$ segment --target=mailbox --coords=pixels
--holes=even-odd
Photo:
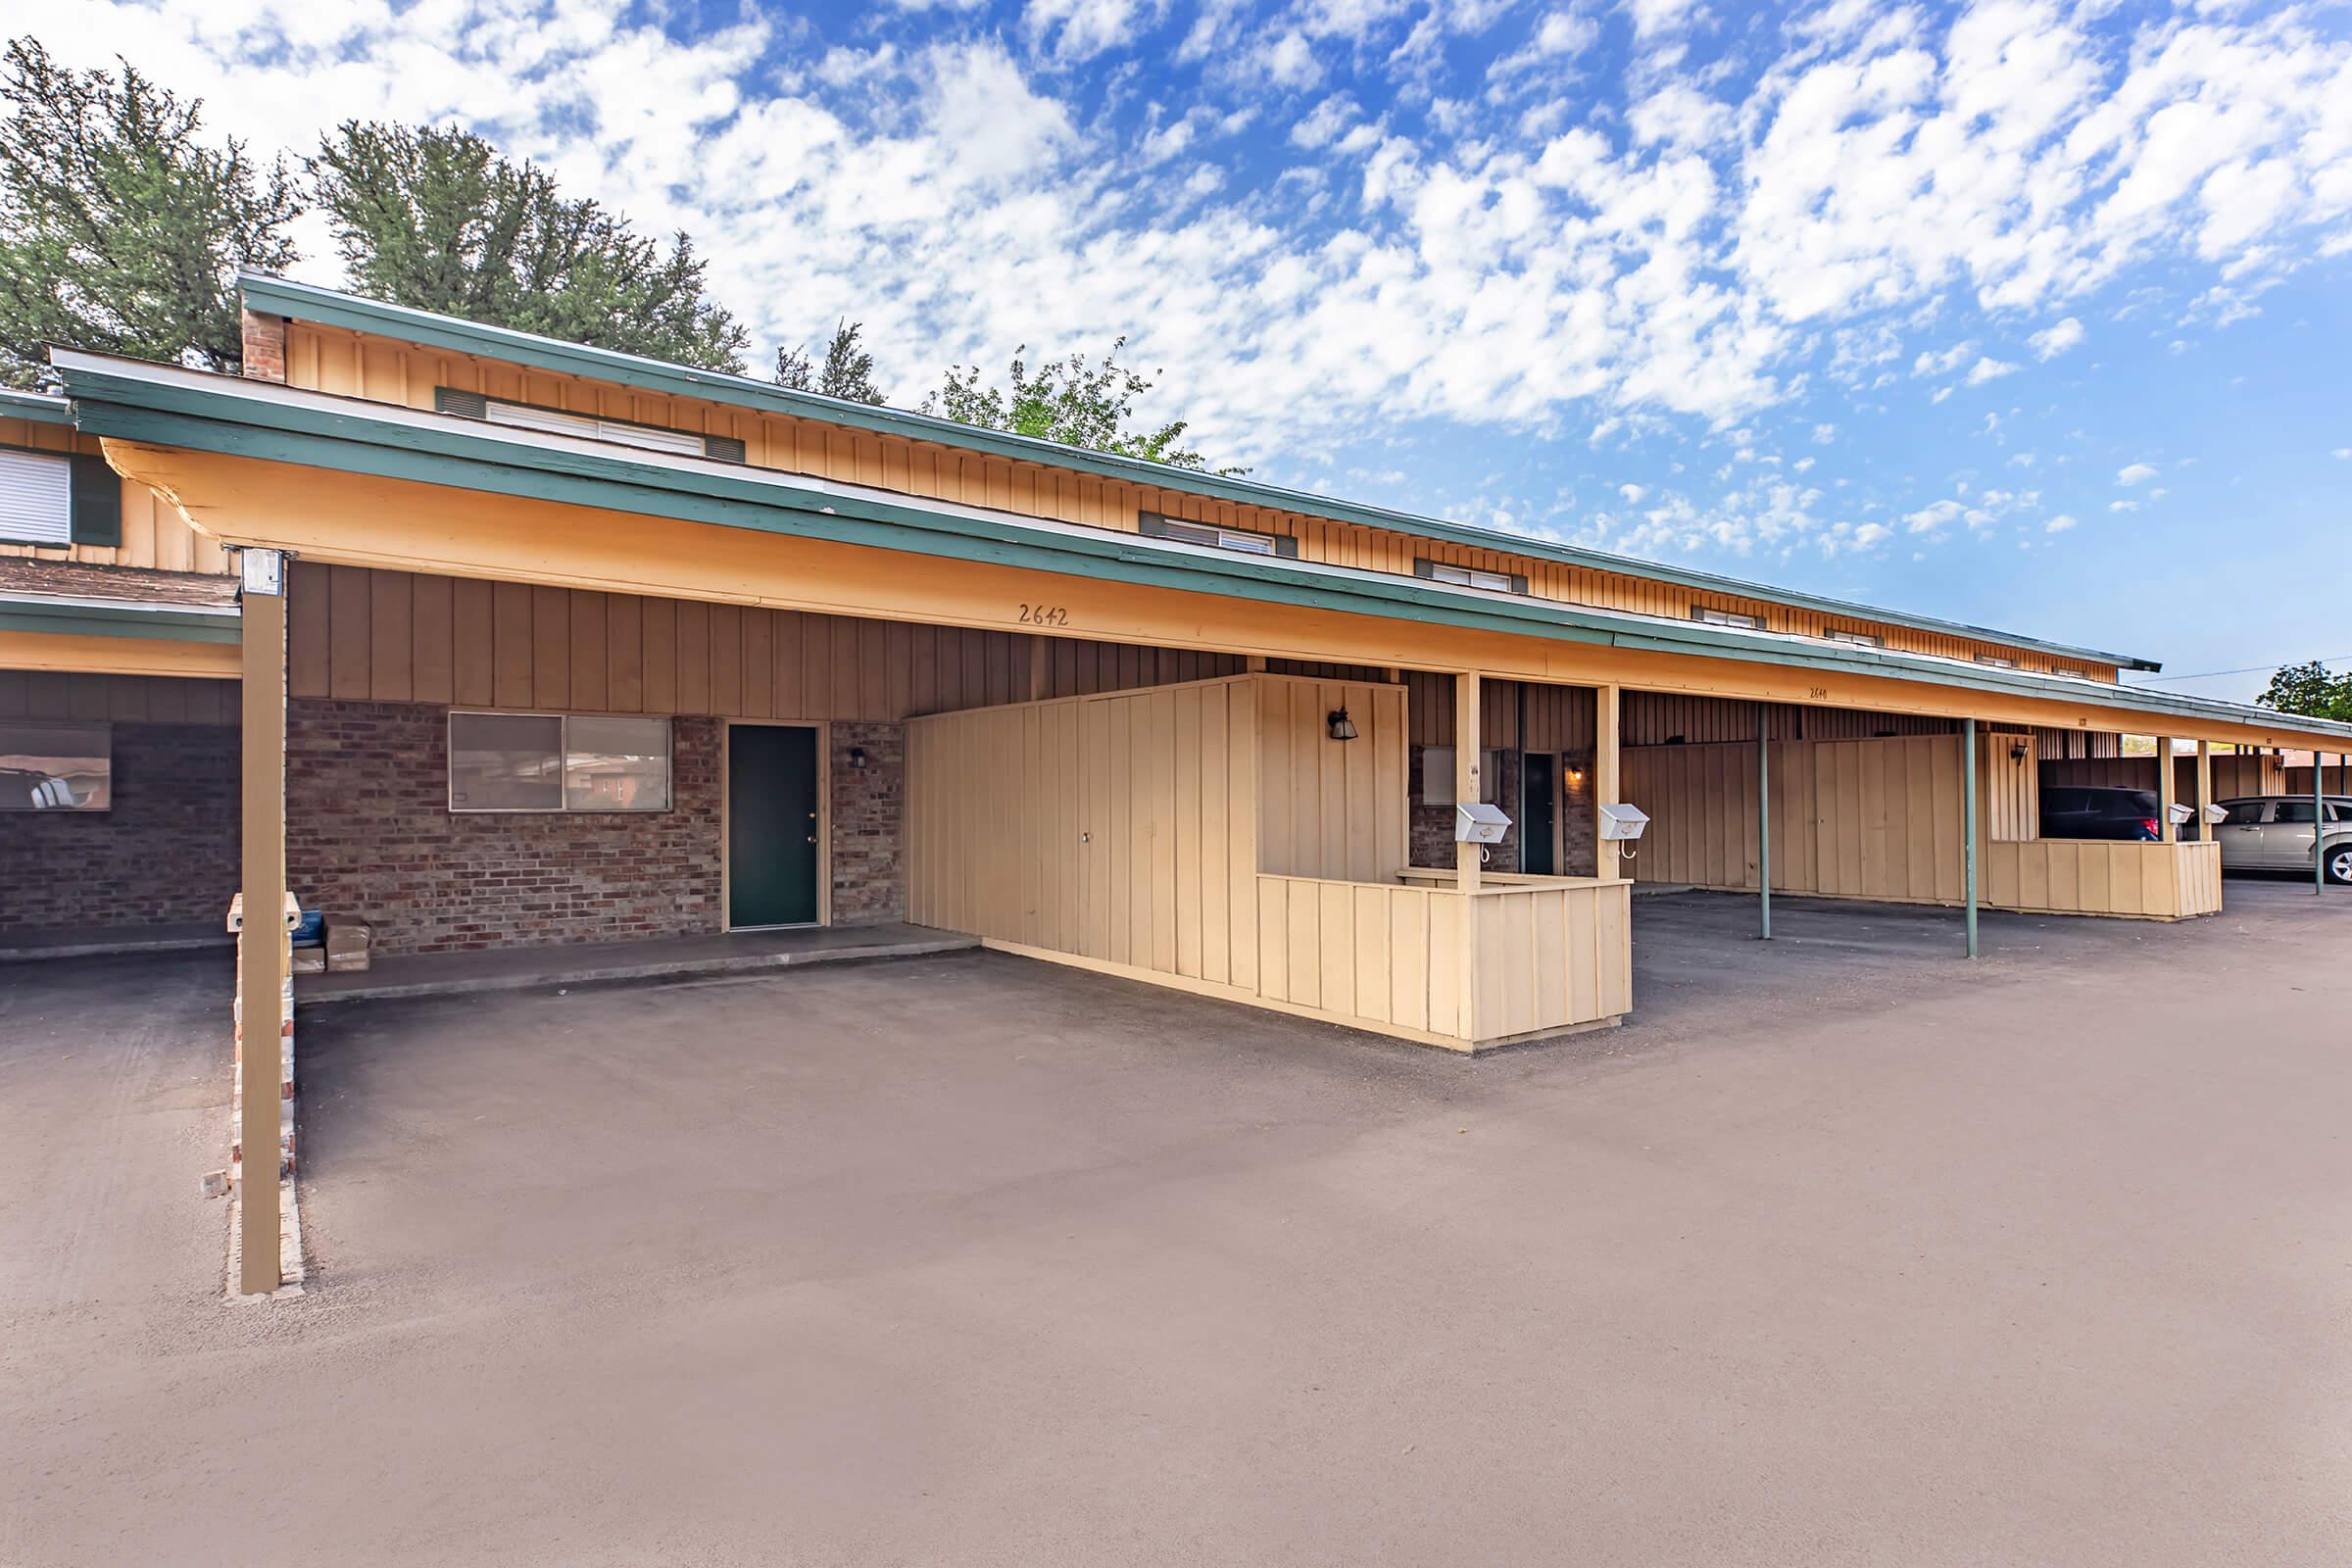
[[[2186,825],[2196,818],[2196,808],[2188,804],[2175,803],[2169,807],[2170,821],[2177,826]]]
[[[1636,841],[1642,838],[1649,818],[1642,809],[1629,804],[1601,804],[1598,808],[1600,837],[1608,841]]]
[[[2203,819],[2207,824],[2220,825],[2228,820],[2229,812],[2227,808],[2218,805],[2209,805],[2202,808]]]
[[[1494,805],[1485,803],[1462,803],[1456,807],[1456,842],[1489,845],[1500,843],[1512,820]]]

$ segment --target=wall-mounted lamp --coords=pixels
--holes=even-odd
[[[2013,743],[2010,752],[2011,760],[2021,761],[2026,759],[2027,750],[2023,742]]]
[[[1343,707],[1327,713],[1327,726],[1329,737],[1336,741],[1349,741],[1358,737],[1358,730],[1352,721],[1347,709]]]
[[[868,765],[867,752],[861,747],[853,747],[848,750],[848,760],[851,768],[863,771]]]

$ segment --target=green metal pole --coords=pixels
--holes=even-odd
[[[1768,706],[1760,703],[1757,708],[1759,727],[1758,753],[1759,909],[1759,940],[1771,940],[1771,892],[1769,765]]]
[[[1966,897],[1966,933],[1967,956],[1973,960],[1979,956],[1978,901],[1979,829],[1977,804],[1977,722],[1972,716],[1964,720],[1964,874]]]
[[[2313,763],[2314,896],[2325,896],[2325,874],[2324,836],[2325,814],[2323,786],[2324,782],[2324,758],[2315,745],[2312,752]]]

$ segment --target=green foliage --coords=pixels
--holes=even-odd
[[[863,323],[840,320],[827,348],[821,370],[813,368],[807,350],[778,348],[774,382],[786,388],[873,405],[885,404],[885,396],[872,380],[873,357],[858,346]]]
[[[2275,672],[2258,701],[2267,707],[2298,715],[2352,722],[2352,672],[2342,676],[2331,675],[2323,662],[2315,662],[2284,666]]]
[[[210,146],[200,136],[202,100],[183,101],[122,62],[121,71],[77,73],[55,65],[41,44],[26,36],[6,45],[0,92],[9,112],[0,122],[0,380],[32,385],[46,372],[46,345],[52,343],[231,370],[242,358],[235,272],[241,267],[282,271],[298,258],[285,229],[302,210],[298,189],[282,159],[264,167],[233,139]]]
[[[459,128],[398,126],[353,121],[325,138],[309,164],[315,200],[327,215],[353,289],[375,298],[570,341],[720,370],[741,372],[746,330],[707,293],[706,265],[681,232],[666,251],[590,199],[565,199],[544,170],[510,161],[482,138]]]
[[[1208,470],[1200,452],[1180,446],[1188,421],[1177,420],[1147,430],[1129,429],[1135,399],[1154,387],[1156,382],[1116,363],[1127,339],[1122,335],[1097,365],[1090,365],[1076,352],[1063,361],[1049,361],[1032,373],[1017,349],[1009,365],[1008,388],[982,384],[978,367],[951,367],[942,390],[924,400],[921,412],[938,414],[954,420],[1188,469]],[[1230,475],[1248,471],[1240,468],[1217,468],[1214,472]]]

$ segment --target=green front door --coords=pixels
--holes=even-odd
[[[736,929],[813,923],[818,919],[819,815],[816,765],[816,730],[803,726],[738,724],[730,727],[728,753],[728,807],[729,926]]]

